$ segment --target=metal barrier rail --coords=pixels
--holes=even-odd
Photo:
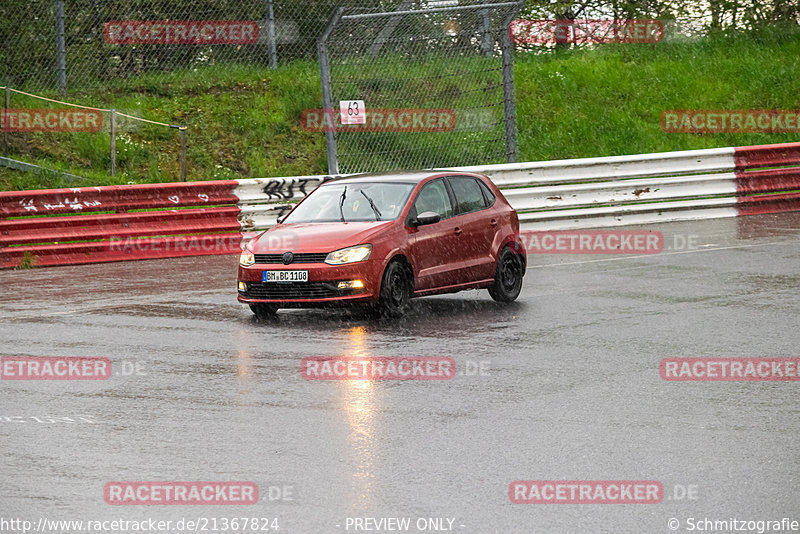
[[[486,173],[503,189],[506,196],[519,213],[524,230],[556,230],[627,225],[733,216],[750,213],[800,210],[800,143],[787,144],[686,151],[640,155],[474,167],[459,169]],[[754,170],[766,167],[783,167],[776,169]]]
[[[0,249],[0,268],[31,264],[42,266],[215,254],[239,253],[243,228],[239,220],[239,198],[233,194],[238,181],[220,181],[74,188],[0,193]]]
[[[297,201],[332,176],[306,176],[300,177],[78,188],[0,193],[0,264],[0,268],[16,267],[23,263],[45,266],[198,255],[238,253],[244,240],[269,227]],[[464,167],[455,170],[486,173],[501,189],[519,213],[522,229],[528,231],[603,227],[800,210],[800,143],[542,162]]]

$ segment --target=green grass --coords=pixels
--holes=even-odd
[[[797,141],[795,134],[703,134],[663,133],[658,122],[662,111],[672,109],[796,109],[800,83],[800,41],[797,34],[774,33],[647,45],[606,45],[593,50],[569,50],[539,55],[522,53],[516,56],[516,82],[518,102],[520,161],[533,161]],[[316,62],[296,62],[272,71],[262,67],[229,65],[172,73],[170,83],[163,83],[163,74],[150,74],[127,80],[116,80],[102,88],[72,92],[66,100],[96,107],[114,108],[133,115],[188,127],[188,180],[204,180],[317,174],[327,173],[324,135],[302,130],[299,117],[304,109],[322,107],[318,68]],[[0,134],[0,154],[87,178],[80,183],[63,179],[52,173],[40,175],[0,168],[0,190],[175,181],[180,177],[178,130],[123,122],[117,141],[117,176],[109,176],[110,150],[108,134]],[[43,107],[39,101],[14,94],[11,107]],[[453,87],[453,104],[463,104],[463,99]],[[446,150],[469,150],[454,144]]]
[[[756,35],[689,43],[669,42],[650,45],[623,45],[603,47],[590,53],[570,51],[534,58],[520,58],[516,68],[519,122],[520,161],[528,161],[643,153],[799,141],[797,134],[740,133],[706,134],[666,133],[660,129],[659,118],[662,111],[676,109],[797,109],[797,95],[800,88],[800,64],[795,59],[800,52],[800,38],[796,34],[783,37]]]

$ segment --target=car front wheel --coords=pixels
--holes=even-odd
[[[490,295],[495,301],[508,303],[513,301],[520,295],[524,273],[524,265],[521,257],[506,246],[501,252],[498,258],[495,280],[494,284],[488,289]]]
[[[408,268],[399,261],[391,261],[385,269],[383,276],[379,300],[378,307],[380,314],[387,317],[400,317],[409,309],[413,285],[412,276]]]

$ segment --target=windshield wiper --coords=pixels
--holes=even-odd
[[[367,199],[370,205],[376,216],[376,220],[379,221],[381,217],[381,213],[376,206],[371,198],[365,193],[363,189],[359,191],[361,192],[361,194]]]
[[[346,197],[347,186],[345,186],[342,194],[340,198],[339,209],[340,207],[341,222],[346,222],[344,214],[343,207]]]

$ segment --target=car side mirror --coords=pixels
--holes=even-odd
[[[417,215],[416,219],[412,222],[412,226],[420,226],[432,224],[439,222],[441,220],[441,216],[434,212],[428,211]]]

